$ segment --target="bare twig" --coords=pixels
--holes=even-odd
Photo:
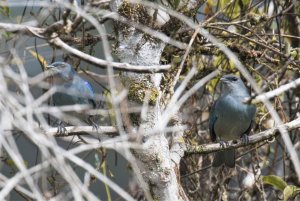
[[[264,100],[267,100],[279,95],[286,91],[290,90],[288,89],[297,88],[300,84],[300,78],[299,78],[295,80],[290,82],[290,83],[283,85],[278,88],[268,92],[261,94],[257,96],[253,99],[251,101],[252,103],[256,103],[261,102]]]
[[[98,135],[112,136],[117,136],[118,131],[117,130],[115,127],[111,126],[99,126],[97,130],[91,126],[69,126],[64,128],[66,129],[66,134],[58,134],[57,132],[57,128],[51,128],[44,132],[46,133],[44,134],[51,135],[58,137],[63,137],[72,135],[76,135],[82,133],[90,134],[88,133],[90,133]]]

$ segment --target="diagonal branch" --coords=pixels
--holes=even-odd
[[[132,65],[128,63],[111,62],[106,60],[104,60],[91,56],[76,49],[63,42],[59,37],[54,38],[49,41],[54,44],[54,45],[63,49],[83,60],[90,63],[100,67],[112,66],[117,70],[134,72],[143,73],[155,73],[164,71],[168,70],[171,66],[172,65],[160,65],[144,66],[140,66]]]
[[[58,37],[54,37],[56,38],[51,38],[48,40],[56,46],[59,47],[81,59],[94,65],[103,68],[107,68],[107,66],[112,66],[117,70],[124,71],[128,71],[140,73],[155,73],[167,71],[172,65],[151,65],[147,66],[141,65],[132,65],[128,63],[112,62],[97,58],[80,51],[70,46],[64,42]],[[2,30],[13,33],[20,33],[41,38],[44,39],[48,39],[47,35],[49,35],[49,29],[39,28],[31,26],[19,24],[5,23],[0,23],[0,31]]]
[[[196,154],[203,154],[215,152],[231,148],[237,148],[255,144],[266,140],[270,140],[278,134],[280,128],[283,127],[287,130],[289,131],[298,128],[300,128],[300,118],[299,118],[287,123],[268,130],[255,134],[256,135],[249,136],[249,144],[245,144],[240,140],[233,140],[228,142],[228,146],[224,148],[221,147],[219,143],[208,144],[200,145],[195,146],[187,145],[187,150],[185,154],[187,155]]]
[[[275,89],[271,91],[261,94],[257,96],[256,96],[252,101],[250,97],[250,99],[252,103],[256,103],[261,102],[261,101],[270,99],[281,94],[286,91],[290,90],[291,89],[296,89],[300,84],[300,78],[297,79],[293,81],[290,81],[290,82]]]

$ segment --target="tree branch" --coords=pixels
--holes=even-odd
[[[109,136],[114,137],[112,136],[117,136],[118,131],[115,127],[111,126],[99,126],[97,131],[95,128],[91,126],[67,126],[69,127],[65,127],[66,131],[67,132],[63,134],[59,134],[57,133],[57,129],[58,128],[54,127],[46,131],[45,130],[45,134],[50,135],[52,135],[56,137],[63,137],[68,136],[77,135],[81,133],[88,133],[86,134],[92,133],[98,135],[105,135],[106,137]]]
[[[102,68],[106,68],[108,66],[112,66],[117,70],[124,71],[128,71],[142,73],[155,73],[167,71],[171,66],[172,65],[151,65],[147,66],[137,65],[132,65],[128,63],[111,62],[109,61],[104,60],[91,56],[72,47],[62,41],[59,37],[56,37],[51,39],[48,41],[54,44],[54,45],[63,49],[79,58],[97,66]],[[13,24],[9,23],[0,23],[0,30],[2,30],[14,33],[20,33],[32,36],[35,36],[43,39],[47,39],[48,38],[44,35],[50,35],[45,33],[48,29],[34,27],[26,25]]]
[[[170,65],[158,65],[144,66],[140,66],[132,65],[127,63],[111,62],[94,57],[84,53],[70,46],[63,42],[60,38],[56,37],[56,38],[50,40],[50,42],[54,44],[56,46],[61,48],[78,57],[85,61],[100,67],[107,66],[112,66],[117,70],[134,72],[143,73],[155,73],[162,72],[167,70],[172,66]]]
[[[210,144],[198,145],[195,146],[187,145],[186,155],[197,154],[203,154],[215,152],[232,148],[237,148],[241,147],[255,144],[266,140],[270,140],[277,135],[280,127],[284,127],[289,131],[298,128],[300,128],[300,118],[299,118],[287,123],[268,130],[259,133],[251,136],[249,136],[249,144],[245,144],[240,140],[233,140],[228,142],[228,146],[224,148],[221,147],[219,143]]]
[[[256,103],[264,101],[262,100],[267,100],[279,95],[284,92],[293,88],[295,89],[296,88],[300,85],[300,78],[297,79],[293,81],[290,81],[288,84],[282,85],[279,87],[271,91],[261,94],[257,96],[253,99],[251,100],[251,97],[248,101],[252,101],[250,102],[252,103]]]
[[[53,127],[44,131],[43,133],[47,135],[50,135],[56,137],[66,137],[76,135],[85,135],[94,134],[95,136],[104,137],[114,137],[118,135],[118,131],[115,127],[111,126],[99,126],[97,131],[95,128],[91,126],[67,126],[66,128],[65,126],[66,132],[62,134],[58,133],[57,134],[58,129],[57,127]],[[5,132],[11,132],[14,134],[18,134],[23,132],[20,130],[5,130]]]

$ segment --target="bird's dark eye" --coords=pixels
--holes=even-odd
[[[233,81],[237,81],[239,79],[235,77],[231,77],[230,80]]]

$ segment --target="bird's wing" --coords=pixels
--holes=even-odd
[[[88,103],[92,105],[94,109],[95,107],[96,109],[96,103],[93,98],[94,98],[94,92],[92,87],[89,82],[85,80],[78,76],[77,75],[74,79],[72,86],[76,88],[78,99],[81,101],[78,101],[86,104]]]
[[[84,81],[84,83],[86,87],[86,89],[89,93],[94,95],[94,92],[92,87],[88,81]]]
[[[214,130],[214,125],[218,117],[217,113],[216,115],[216,110],[215,110],[217,102],[215,102],[211,109],[209,119],[209,130],[211,138],[211,139],[213,142],[216,141],[217,136],[216,135],[215,131]]]
[[[92,108],[96,108],[96,103],[94,99],[93,100],[94,94],[94,92],[92,87],[88,81],[84,81],[84,83],[86,87],[85,86],[85,91],[88,95],[90,98],[88,99],[89,103],[94,107]]]
[[[97,105],[94,99],[89,99],[89,103],[92,105],[94,109],[98,106]]]
[[[255,105],[251,105],[248,110],[249,113],[251,118],[252,119],[248,128],[243,134],[247,134],[247,136],[250,132],[252,128],[254,121],[255,123],[254,117],[255,119],[256,107]]]
[[[253,120],[254,119],[255,119],[256,110],[256,106],[255,105],[251,105],[250,110],[250,114]]]
[[[248,128],[243,134],[244,134],[248,135],[250,132],[252,128],[253,122],[253,121],[252,119]]]

